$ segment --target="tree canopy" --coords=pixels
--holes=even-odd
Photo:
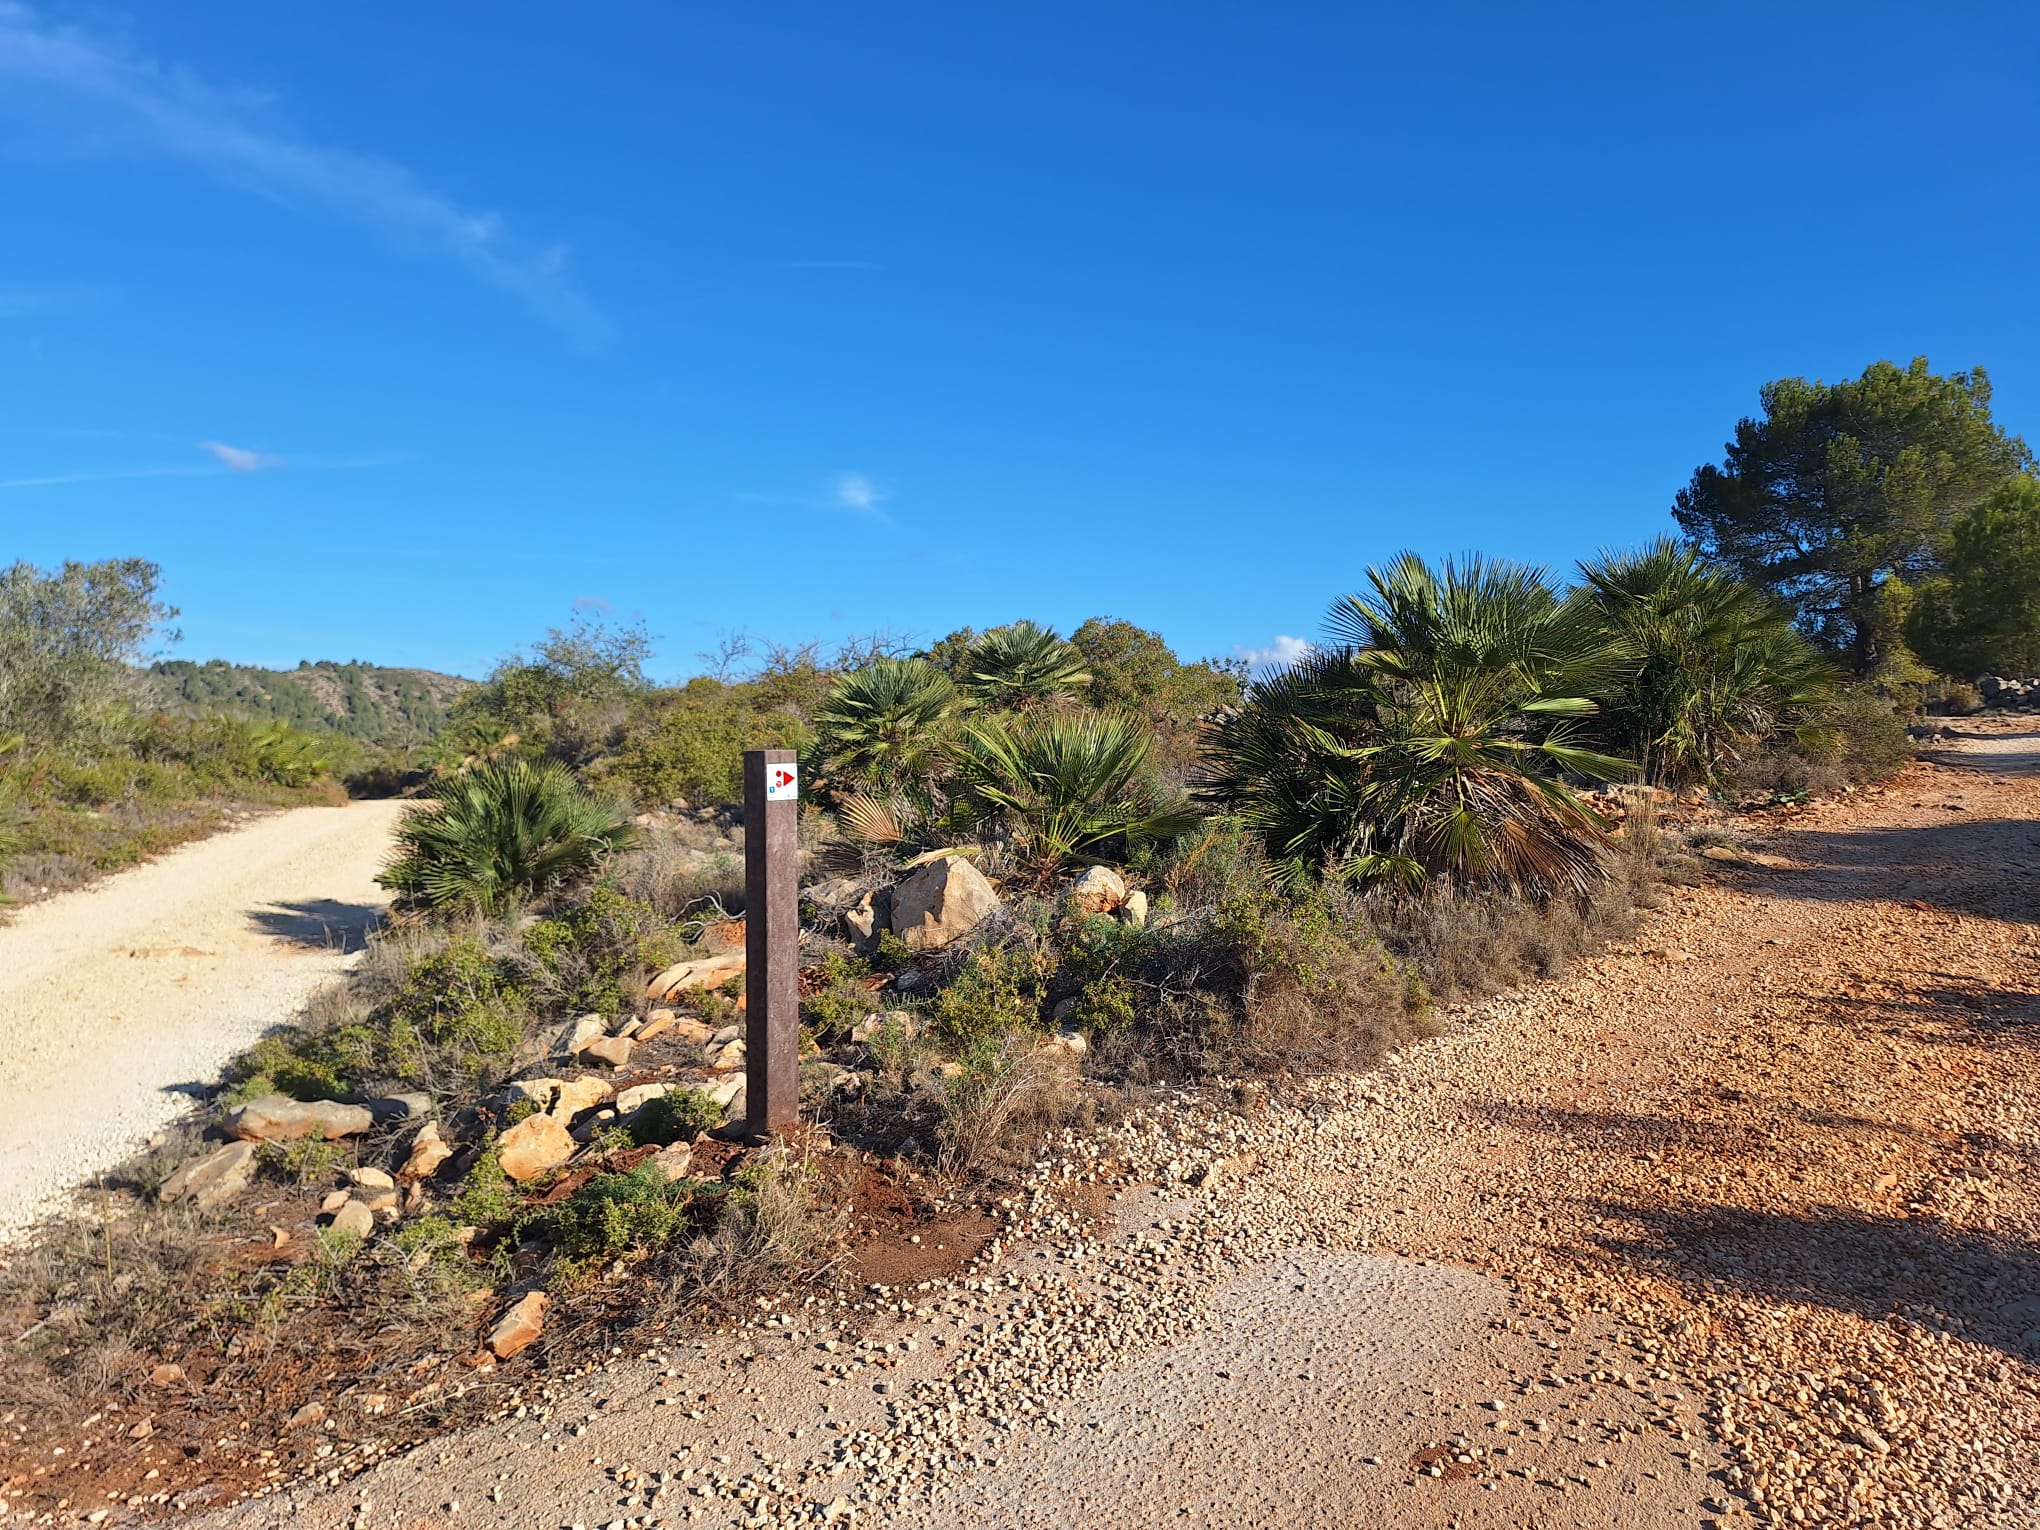
[[[1763,417],[1741,419],[1721,465],[1702,465],[1676,499],[1675,518],[1705,553],[1786,599],[1806,630],[1842,654],[1856,674],[1869,674],[1892,656],[1904,603],[1888,598],[1887,582],[1910,583],[1933,573],[1955,520],[2033,462],[2024,440],[2005,433],[1990,417],[1990,383],[1982,369],[1939,375],[1922,356],[1903,368],[1880,360],[1855,379],[1832,384],[1792,377],[1767,384],[1760,392]]]
[[[1918,589],[1907,623],[1907,637],[1922,660],[1945,672],[1972,678],[1987,673],[2026,678],[2040,673],[2040,480],[2025,474],[2005,482],[1953,524],[1943,562],[1943,573]]]

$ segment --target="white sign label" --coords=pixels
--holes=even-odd
[[[792,764],[766,764],[766,801],[791,801],[798,799],[798,767]]]

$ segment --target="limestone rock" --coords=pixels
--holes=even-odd
[[[580,1050],[582,1056],[619,1068],[627,1065],[635,1044],[627,1037],[605,1037],[593,1042]]]
[[[191,1200],[201,1211],[215,1209],[251,1184],[256,1166],[256,1147],[253,1141],[241,1140],[231,1143],[181,1168],[162,1184],[158,1197],[164,1201]]]
[[[329,1226],[331,1231],[365,1240],[373,1231],[375,1223],[373,1211],[370,1206],[359,1200],[349,1199],[333,1212]]]
[[[741,1075],[723,1079],[703,1091],[716,1106],[727,1108],[745,1089],[745,1078]]]
[[[1076,879],[1066,896],[1066,906],[1071,912],[1081,915],[1109,914],[1117,911],[1126,900],[1128,892],[1124,879],[1114,869],[1104,866],[1092,866]]]
[[[524,1295],[501,1315],[488,1336],[488,1348],[500,1359],[509,1359],[536,1340],[543,1332],[544,1316],[549,1300],[545,1292],[533,1291]]]
[[[615,1101],[616,1112],[621,1116],[631,1115],[653,1099],[661,1098],[671,1092],[673,1086],[665,1083],[649,1083],[630,1087],[618,1092]]]
[[[891,927],[908,949],[918,951],[941,949],[972,930],[999,906],[999,896],[980,871],[962,856],[948,856],[922,867],[892,892]]]
[[[667,968],[649,982],[646,991],[647,1001],[657,1004],[683,993],[717,988],[746,970],[746,957],[743,948],[738,948],[694,960],[681,962]]]
[[[845,910],[842,917],[854,949],[861,954],[868,954],[877,947],[879,936],[892,928],[893,889],[882,888],[864,894],[858,901]]]
[[[551,1115],[535,1114],[511,1127],[497,1141],[498,1157],[505,1174],[519,1183],[534,1178],[565,1162],[574,1153],[576,1145],[565,1127]]]
[[[858,879],[851,877],[833,877],[801,890],[801,898],[819,909],[840,913],[857,904],[861,897]]]
[[[717,1072],[726,1072],[745,1066],[746,1046],[744,1040],[740,1038],[725,1044],[716,1054],[711,1065]]]
[[[1136,929],[1145,927],[1149,912],[1149,902],[1147,894],[1143,890],[1136,889],[1129,892],[1124,902],[1118,911],[1120,918],[1129,925]]]
[[[663,1148],[650,1160],[657,1165],[666,1182],[671,1183],[687,1177],[691,1164],[692,1149],[688,1144],[676,1143]]]
[[[247,1103],[227,1119],[224,1126],[231,1136],[245,1141],[277,1141],[316,1137],[331,1141],[365,1133],[375,1124],[373,1114],[364,1107],[332,1101],[301,1102],[279,1095],[268,1095]]]
[[[421,1180],[432,1176],[453,1152],[443,1140],[438,1123],[432,1122],[423,1127],[413,1140],[409,1156],[399,1171],[398,1178],[408,1181]]]
[[[588,1014],[580,1017],[562,1030],[555,1044],[555,1053],[570,1057],[581,1055],[592,1044],[607,1036],[608,1026],[599,1014]]]
[[[919,1029],[919,1020],[912,1012],[903,1010],[892,1010],[871,1014],[852,1028],[851,1036],[853,1040],[867,1043],[882,1030],[894,1030],[909,1038],[917,1034]]]
[[[348,1177],[354,1186],[373,1191],[386,1191],[394,1189],[395,1182],[392,1176],[382,1169],[371,1166],[364,1166],[348,1170]]]
[[[591,1077],[567,1081],[556,1081],[558,1086],[545,1108],[545,1113],[564,1123],[569,1123],[577,1116],[607,1100],[611,1092],[611,1086],[600,1078]]]
[[[648,1042],[671,1031],[677,1023],[676,1019],[670,1011],[655,1011],[652,1015],[639,1024],[633,1033],[633,1039],[640,1042]]]

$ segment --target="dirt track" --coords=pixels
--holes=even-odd
[[[380,1447],[393,1419],[477,1375],[463,1339],[412,1396],[331,1396],[313,1482],[281,1483],[207,1523],[375,1529],[445,1521],[533,1530],[562,1525],[1238,1526],[1539,1527],[1793,1524],[2010,1527],[2040,1524],[2040,1082],[2035,1071],[2040,737],[2000,721],[1881,790],[1754,826],[1775,865],[1715,869],[1706,886],[1672,890],[1635,939],[1551,982],[1468,1012],[1373,1075],[1318,1079],[1252,1119],[1201,1099],[1162,1104],[1113,1133],[1053,1145],[1010,1211],[1005,1254],[961,1283],[940,1277],[939,1222],[850,1308],[793,1302],[735,1331],[569,1375],[542,1369],[543,1344],[501,1370],[521,1390],[499,1420],[401,1453]],[[246,1491],[266,1477],[220,1399],[220,1477]],[[222,1501],[217,1488],[180,1496],[186,1508]]]
[[[366,801],[341,808],[304,808],[267,816],[86,888],[24,908],[0,930],[0,1241],[17,1234],[93,1175],[119,1162],[188,1107],[191,1090],[217,1078],[220,1064],[272,1026],[290,1018],[312,988],[338,972],[387,897],[373,884],[402,804]]]

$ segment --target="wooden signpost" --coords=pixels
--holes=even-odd
[[[744,753],[745,810],[746,1026],[746,1125],[752,1137],[765,1137],[791,1128],[797,1121],[799,1052],[798,925],[798,767],[792,750],[772,749]]]

